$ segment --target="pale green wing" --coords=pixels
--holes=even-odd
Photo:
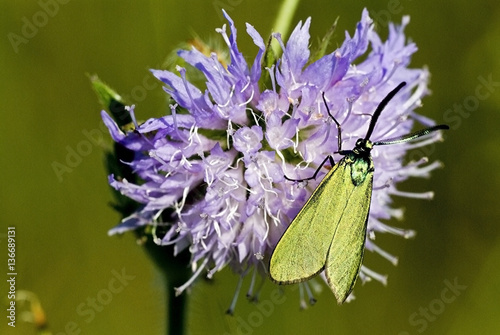
[[[323,179],[304,206],[285,232],[278,243],[271,257],[270,264],[270,276],[273,281],[283,284],[290,284],[304,281],[312,277],[324,269],[328,251],[332,242],[333,236],[347,202],[343,192],[339,192],[339,188],[345,187],[344,180],[351,182],[350,172],[347,173],[343,158]]]
[[[327,256],[325,271],[328,283],[334,294],[339,304],[343,303],[351,292],[358,276],[362,262],[366,235],[366,228],[371,199],[373,179],[373,171],[367,173],[366,179],[361,184],[354,186],[350,177],[343,180],[346,192],[341,195],[346,198],[347,203],[340,219]],[[345,170],[350,172],[352,166],[348,165]]]

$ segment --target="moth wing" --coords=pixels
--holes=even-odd
[[[366,234],[368,216],[370,207],[373,181],[373,172],[368,172],[365,181],[355,187],[350,178],[344,178],[344,189],[347,191],[341,195],[347,200],[336,230],[334,234],[330,248],[327,255],[325,273],[328,283],[334,294],[339,304],[343,303],[352,291],[359,273],[363,257]],[[348,164],[345,170],[350,172],[351,168]]]
[[[281,238],[272,254],[270,262],[270,275],[272,280],[281,284],[290,284],[305,281],[317,274],[324,269],[329,248],[343,209],[347,200],[337,195],[338,189],[345,177],[345,168],[342,159],[323,179]]]

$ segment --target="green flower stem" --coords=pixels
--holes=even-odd
[[[161,272],[163,276],[165,291],[167,298],[166,314],[167,320],[167,335],[182,335],[187,333],[188,295],[186,292],[176,297],[174,288],[182,285],[187,282],[190,276],[190,270],[188,266],[190,257],[189,253],[187,250],[175,256],[173,254],[173,246],[160,246],[155,244],[150,237],[144,245],[145,250]]]
[[[167,312],[168,322],[167,335],[182,335],[187,333],[187,322],[188,298],[188,294],[184,293],[178,296],[175,295],[172,289],[173,287],[168,280],[166,280],[168,293],[168,299]]]
[[[300,0],[284,0],[282,4],[277,17],[272,27],[273,31],[281,33],[283,40],[285,40],[288,35],[292,22],[292,21]],[[277,41],[273,39],[271,43],[271,47],[275,55],[277,56],[281,53],[281,49]]]

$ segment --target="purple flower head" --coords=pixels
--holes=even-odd
[[[434,125],[432,121],[413,112],[427,93],[428,70],[407,68],[416,45],[405,40],[404,29],[410,19],[404,16],[402,26],[390,25],[388,38],[383,42],[374,30],[368,13],[365,9],[353,35],[346,34],[345,40],[338,49],[311,63],[309,27],[312,19],[299,23],[285,44],[279,34],[274,34],[283,51],[281,58],[271,67],[262,69],[265,46],[262,38],[252,26],[247,23],[247,31],[257,48],[257,55],[249,65],[238,49],[234,22],[224,13],[229,25],[229,36],[225,25],[218,30],[229,49],[230,61],[227,66],[219,61],[216,54],[206,55],[196,49],[179,51],[178,55],[203,74],[207,86],[201,90],[187,80],[185,68],[177,67],[177,73],[152,69],[153,74],[166,85],[165,90],[176,102],[169,115],[137,125],[133,132],[123,133],[104,111],[102,116],[114,140],[136,153],[130,166],[143,183],[135,184],[109,176],[110,185],[142,205],[140,209],[111,230],[110,234],[122,233],[146,225],[166,227],[166,235],[155,238],[159,245],[174,245],[175,254],[189,249],[194,274],[188,282],[176,290],[180,293],[191,285],[194,279],[203,273],[208,273],[208,277],[228,265],[243,278],[251,272],[266,275],[269,258],[279,239],[327,171],[323,168],[317,179],[304,183],[289,182],[284,176],[297,179],[311,177],[326,156],[338,151],[337,128],[328,114],[323,95],[330,111],[342,127],[342,149],[352,149],[357,139],[365,137],[370,121],[370,116],[383,98],[402,81],[409,83],[390,102],[380,117],[371,137],[373,141],[409,134],[415,120],[426,126]],[[407,151],[439,140],[439,132],[422,140],[374,148],[372,154],[375,167],[373,193],[368,225],[366,248],[397,264],[397,258],[381,249],[374,241],[375,234],[387,232],[409,238],[415,232],[387,226],[382,220],[402,217],[402,210],[392,207],[391,195],[431,199],[432,193],[415,194],[397,190],[398,183],[410,177],[428,177],[431,171],[440,166],[438,162],[427,164],[427,157],[403,165],[403,159]],[[360,274],[362,281],[375,279],[385,284],[386,278],[363,265]],[[260,85],[265,70],[270,82]],[[337,163],[343,156],[334,153],[334,158]],[[168,220],[161,216],[168,211]]]

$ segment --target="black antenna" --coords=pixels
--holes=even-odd
[[[374,146],[383,145],[395,144],[410,141],[414,139],[419,137],[424,136],[432,132],[439,130],[445,130],[449,129],[449,126],[444,124],[439,124],[441,125],[436,125],[431,127],[420,130],[416,132],[401,136],[379,141],[373,143]]]
[[[369,140],[373,131],[377,121],[381,113],[384,109],[388,103],[406,84],[406,82],[402,82],[385,97],[380,103],[377,107],[373,115],[370,123],[369,128],[365,137],[365,140]]]

